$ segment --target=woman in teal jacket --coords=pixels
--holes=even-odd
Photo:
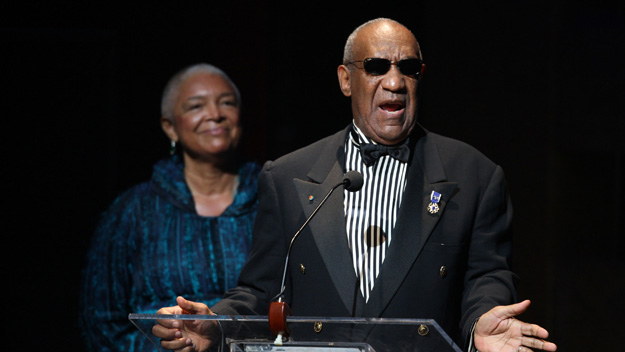
[[[81,300],[81,324],[89,351],[151,351],[155,349],[128,320],[128,313],[155,313],[158,308],[170,304],[179,294],[205,302],[217,302],[225,291],[236,286],[239,273],[248,256],[253,223],[257,210],[256,187],[260,167],[255,162],[244,162],[236,152],[241,134],[239,115],[241,101],[238,90],[226,74],[212,65],[199,64],[184,69],[173,77],[165,88],[162,104],[162,128],[171,140],[172,156],[156,163],[151,179],[134,187],[120,195],[103,215],[94,234],[84,273]]]

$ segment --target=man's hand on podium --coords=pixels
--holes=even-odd
[[[216,329],[217,324],[213,321],[199,320],[186,320],[158,319],[152,330],[153,335],[161,339],[161,346],[165,349],[184,352],[203,352],[208,350],[212,345],[216,343],[215,338],[217,338]],[[189,301],[179,296],[177,300],[178,305],[159,309],[156,314],[182,315],[180,314],[215,315],[205,304],[196,302]]]

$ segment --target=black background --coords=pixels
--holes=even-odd
[[[346,37],[358,24],[376,17],[392,17],[409,27],[419,39],[427,66],[419,120],[429,130],[470,143],[504,168],[515,207],[515,271],[521,276],[520,297],[533,299],[533,306],[520,318],[546,326],[562,351],[619,350],[625,303],[625,160],[624,97],[625,15],[623,2],[515,1],[448,2],[427,0],[406,2],[354,2],[349,5],[313,2],[271,4],[242,1],[220,6],[209,2],[181,5],[54,5],[49,3],[17,9],[12,5],[3,5],[0,31],[3,127],[3,293],[5,308],[2,346],[16,349],[82,351],[77,324],[80,271],[97,217],[121,191],[150,177],[152,164],[168,154],[168,142],[159,126],[160,96],[167,79],[180,68],[198,62],[210,62],[225,70],[242,91],[246,129],[245,150],[258,161],[270,160],[344,127],[351,120],[349,100],[340,94],[336,74]]]

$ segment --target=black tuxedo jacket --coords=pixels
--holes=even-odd
[[[343,187],[336,190],[294,242],[290,256],[286,285],[286,300],[296,316],[350,316],[434,319],[461,347],[477,317],[496,305],[511,304],[515,299],[515,276],[510,270],[512,210],[501,169],[473,148],[464,143],[434,134],[417,127],[418,131],[411,136],[413,147],[407,178],[407,184],[389,250],[367,304],[358,293],[357,278],[353,267],[345,227]],[[259,209],[254,228],[253,246],[249,260],[241,273],[238,287],[230,290],[212,310],[220,314],[266,315],[270,301],[279,292],[287,249],[292,237],[331,188],[344,180],[344,146],[350,127],[346,129],[278,159],[265,164],[259,180]],[[431,214],[427,209],[432,191],[442,194],[439,213]]]

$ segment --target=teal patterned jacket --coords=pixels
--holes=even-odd
[[[156,163],[151,179],[132,188],[120,195],[102,216],[94,234],[84,270],[80,307],[80,324],[89,351],[155,351],[154,347],[128,319],[128,313],[155,313],[158,308],[175,305],[175,299],[179,294],[190,300],[206,303],[209,307],[217,302],[225,291],[236,286],[239,274],[249,254],[253,224],[257,209],[257,178],[261,166],[250,162],[242,164],[239,170],[239,183],[234,201],[220,217],[204,217],[197,214],[193,199],[184,179],[183,164],[176,155]]]

